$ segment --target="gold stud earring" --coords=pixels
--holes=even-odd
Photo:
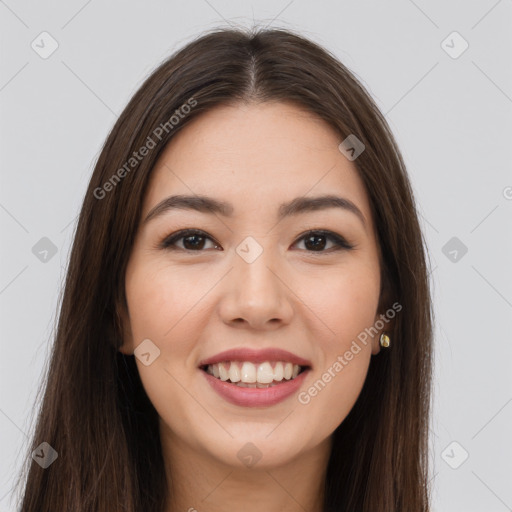
[[[386,348],[390,346],[390,340],[389,336],[383,333],[382,333],[379,340],[380,344],[381,347],[385,347]]]

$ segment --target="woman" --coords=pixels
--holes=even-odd
[[[431,307],[424,245],[406,169],[388,126],[367,92],[343,65],[318,45],[284,30],[244,31],[218,30],[193,41],[157,68],[138,90],[109,134],[94,170],[78,221],[44,396],[27,465],[21,512],[68,511],[213,511],[233,509],[383,512],[429,511],[427,452],[431,374]]]

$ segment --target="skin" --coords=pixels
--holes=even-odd
[[[136,358],[142,383],[160,418],[160,435],[169,484],[168,512],[190,510],[217,512],[222,510],[321,511],[326,468],[331,447],[331,434],[350,412],[364,384],[371,356],[379,353],[378,335],[373,337],[331,381],[307,404],[300,403],[296,394],[273,406],[251,408],[229,404],[210,387],[198,366],[201,360],[228,349],[238,347],[264,348],[277,346],[311,361],[312,369],[300,391],[306,390],[349,349],[356,337],[380,318],[379,304],[380,282],[379,252],[367,193],[354,165],[337,149],[341,139],[327,123],[289,103],[253,103],[218,107],[196,118],[173,138],[155,166],[144,201],[142,220],[162,200],[173,194],[202,194],[233,204],[232,217],[181,209],[167,212],[140,225],[128,265],[125,281],[128,310],[123,312],[126,334],[120,351],[130,355],[143,340],[150,339],[161,352],[148,367]],[[352,201],[363,214],[365,224],[352,212],[338,208],[310,211],[277,221],[277,206],[300,196],[310,197],[332,193]],[[175,250],[158,248],[159,242],[185,227],[205,231],[209,237],[198,250],[185,250],[183,237],[175,243]],[[325,229],[343,236],[355,248],[335,250],[335,242],[328,238],[320,240],[320,249],[311,248],[302,237],[308,229]],[[234,249],[249,235],[264,249],[252,264],[241,258]],[[255,445],[263,457],[252,467],[246,467],[236,455],[248,441]]]

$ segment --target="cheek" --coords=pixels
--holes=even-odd
[[[198,278],[199,274],[180,269],[169,268],[165,263],[155,262],[150,265],[140,265],[134,273],[127,273],[126,286],[126,292],[132,330],[135,340],[135,344],[146,338],[154,339],[157,344],[164,350],[167,340],[173,339],[173,349],[180,349],[181,342],[186,342],[190,337],[184,335],[183,329],[197,329],[197,323],[191,321],[207,289],[207,284],[195,282],[193,278]]]
[[[322,330],[325,334],[317,339],[317,354],[321,364],[316,368],[314,377],[298,398],[301,405],[309,413],[304,415],[305,421],[309,422],[320,416],[322,420],[321,430],[327,435],[335,429],[346,417],[355,403],[362,389],[367,373],[371,356],[371,337],[364,334],[374,323],[377,310],[380,290],[379,268],[372,265],[353,265],[349,271],[336,273],[320,287],[309,286],[308,303],[318,316],[318,322],[327,325],[330,330]]]
[[[337,334],[324,339],[318,350],[322,354],[318,359],[323,362],[314,369],[314,374],[307,384],[298,396],[298,401],[304,409],[303,419],[312,427],[318,429],[322,436],[328,436],[343,422],[353,407],[363,387],[367,374],[371,357],[371,344],[359,341],[358,336],[366,328],[373,324],[367,320],[373,318],[371,311],[353,311],[351,304],[345,309],[341,308],[334,327]]]
[[[188,381],[195,370],[194,359],[194,346],[202,326],[197,315],[198,303],[204,292],[189,283],[189,273],[172,270],[164,263],[154,262],[150,265],[139,265],[134,272],[127,272],[126,291],[134,349],[144,340],[149,339],[156,347],[155,351],[158,355],[147,367],[137,356],[135,359],[143,386],[149,398],[161,417],[172,422],[170,415],[174,414],[176,422],[182,415],[182,411],[186,410],[186,398],[183,386],[188,387]]]
[[[159,355],[147,366],[136,357],[135,359],[143,386],[150,400],[160,416],[169,424],[184,424],[191,419],[190,415],[195,406],[190,404],[190,397],[185,390],[191,377],[195,371],[194,347],[203,327],[199,313],[200,299],[204,296],[205,288],[190,283],[190,273],[177,271],[157,262],[146,266],[139,265],[134,273],[127,272],[126,285],[126,294],[135,349],[143,340],[150,339],[158,349]],[[195,414],[202,413],[198,409]]]
[[[144,259],[144,255],[132,261],[127,270],[125,282],[131,330],[133,337],[133,349],[144,340],[149,338],[158,348],[160,353],[155,362],[155,369],[148,373],[147,368],[136,359],[143,381],[158,372],[160,378],[170,382],[174,387],[174,376],[181,383],[188,385],[189,381],[194,375],[200,347],[198,343],[210,320],[212,304],[208,300],[208,294],[220,278],[206,267],[200,269],[195,265],[179,267],[171,265],[163,258]]]
[[[305,303],[316,313],[318,320],[326,326],[331,335],[331,339],[335,338],[335,347],[330,345],[325,352],[331,352],[335,349],[340,350],[366,328],[373,325],[377,313],[380,291],[380,280],[378,262],[367,264],[363,262],[357,262],[330,273],[328,280],[324,275],[311,275],[303,281],[302,294]]]
[[[369,365],[370,351],[362,347],[358,353],[352,354],[349,361],[346,356],[346,351],[337,351],[326,366],[318,371],[307,387],[298,395],[299,406],[302,410],[302,417],[304,422],[316,430],[320,437],[324,438],[331,434],[346,418],[355,404],[364,385]]]

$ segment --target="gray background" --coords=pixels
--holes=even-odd
[[[0,0],[1,30],[0,124],[1,164],[0,220],[2,232],[0,287],[1,326],[0,389],[0,512],[15,511],[10,499],[15,474],[23,456],[35,407],[35,395],[46,359],[77,213],[101,145],[121,110],[149,72],[173,51],[205,30],[233,23],[247,27],[256,23],[297,30],[333,51],[363,82],[387,117],[405,158],[415,190],[430,254],[436,317],[436,348],[433,428],[431,450],[434,511],[497,512],[512,510],[512,450],[510,436],[512,413],[511,355],[512,277],[509,270],[512,259],[511,215],[512,211],[511,134],[512,115],[511,0],[453,1],[400,0],[392,1],[274,1],[193,0],[189,2],[53,1],[36,2]],[[60,46],[45,60],[31,46],[32,42],[49,50],[51,41],[37,36],[46,30]],[[58,252],[44,256],[38,243],[43,236],[51,240]],[[470,46],[460,55],[464,42],[451,32],[456,31]]]

